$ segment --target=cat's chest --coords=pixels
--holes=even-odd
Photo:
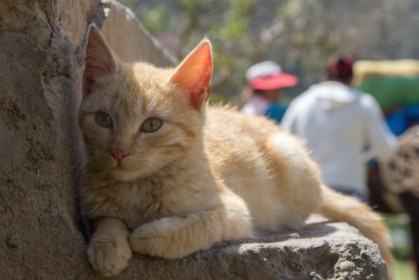
[[[128,227],[132,229],[157,218],[164,216],[165,211],[162,206],[162,202],[156,193],[152,189],[145,186],[140,186],[133,184],[121,184],[119,185],[114,185],[105,189],[103,189],[99,192],[91,193],[89,198],[90,204],[88,214],[98,217],[102,216],[109,217],[114,217],[120,219],[126,223]]]

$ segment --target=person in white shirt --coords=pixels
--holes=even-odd
[[[326,80],[312,87],[292,101],[281,123],[282,128],[302,137],[306,142],[307,146],[312,153],[312,158],[320,164],[323,179],[326,185],[342,193],[357,196],[364,201],[368,201],[368,192],[366,184],[366,162],[373,158],[385,158],[391,156],[397,145],[397,139],[390,131],[385,122],[380,108],[376,101],[371,95],[363,93],[351,87],[353,76],[353,63],[350,58],[341,56],[330,59],[327,68]]]

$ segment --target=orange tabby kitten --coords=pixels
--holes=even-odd
[[[301,228],[310,214],[319,213],[332,219],[345,221],[357,227],[378,244],[385,260],[390,263],[391,257],[387,232],[380,218],[365,205],[352,198],[338,194],[322,185],[317,165],[311,160],[301,141],[279,129],[277,125],[263,118],[243,115],[230,108],[207,106],[212,70],[212,57],[210,41],[204,39],[176,69],[159,69],[145,63],[126,64],[118,61],[97,28],[91,26],[86,51],[86,63],[83,79],[83,97],[79,118],[86,145],[87,161],[83,182],[82,198],[84,209],[95,227],[88,249],[88,257],[93,267],[105,275],[115,275],[123,270],[134,252],[172,259],[182,257],[199,250],[208,248],[216,242],[251,237],[259,233]]]

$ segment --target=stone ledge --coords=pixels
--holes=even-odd
[[[378,280],[387,279],[386,272],[386,265],[379,254],[378,247],[372,242],[360,234],[358,230],[343,223],[318,223],[309,225],[300,231],[291,233],[273,234],[265,237],[237,242],[228,242],[217,244],[208,250],[198,252],[188,257],[178,260],[166,260],[137,255],[131,261],[128,269],[113,279],[180,279],[184,280],[191,279],[310,279],[318,280],[323,279],[360,279]]]

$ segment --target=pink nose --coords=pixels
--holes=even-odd
[[[123,159],[129,155],[129,152],[124,149],[120,148],[116,148],[112,150],[111,153],[115,159],[119,162]]]

